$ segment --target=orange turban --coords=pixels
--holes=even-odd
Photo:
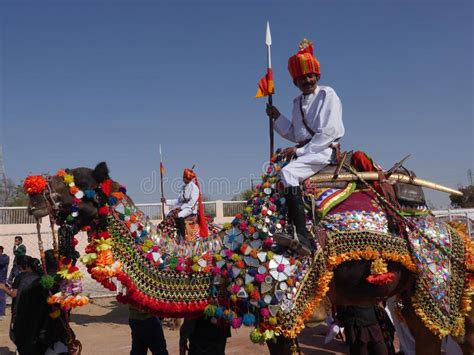
[[[196,175],[193,170],[186,168],[185,170],[184,168],[183,177],[184,179],[191,180],[195,178],[196,176]]]
[[[289,58],[288,63],[288,68],[289,72],[293,79],[293,80],[299,76],[311,73],[313,73],[320,76],[320,63],[313,54],[313,49],[312,42],[304,38],[299,45],[300,49],[297,54]]]

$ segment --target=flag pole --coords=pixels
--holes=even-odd
[[[266,35],[267,57],[267,71],[270,72],[272,67],[271,64],[271,46],[272,42],[269,22],[267,21]],[[273,156],[274,150],[274,124],[273,120],[269,115],[269,127],[270,149],[270,163]],[[272,106],[272,93],[270,92],[268,96],[268,104]]]
[[[163,181],[164,169],[162,155],[161,143],[159,146],[160,162],[160,177],[161,197],[161,201],[164,197],[164,185]],[[165,204],[162,200],[161,202],[161,206],[162,220],[166,219],[165,218],[165,212],[164,210]]]

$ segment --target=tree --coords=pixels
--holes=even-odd
[[[234,196],[232,199],[232,201],[248,201],[253,195],[256,192],[255,189],[249,189],[245,190],[239,194]]]
[[[451,206],[455,208],[474,208],[474,185],[470,185],[468,186],[459,188],[459,189],[463,194],[462,196],[456,195],[450,195]]]
[[[13,206],[27,206],[28,204],[28,196],[24,193],[23,188],[24,187],[20,184],[21,185],[14,186],[11,193],[10,194],[9,198],[7,199],[6,206],[12,207]]]

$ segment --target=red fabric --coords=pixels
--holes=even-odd
[[[357,151],[353,153],[352,158],[352,164],[358,172],[377,172],[378,170],[374,164],[371,158],[367,156],[367,154],[361,151]],[[374,181],[372,182],[371,182],[373,186],[378,192],[383,194],[383,192],[380,186],[380,182],[378,181]]]
[[[345,212],[352,211],[380,212],[382,209],[376,201],[375,194],[371,191],[354,191],[347,199],[336,206],[327,214],[329,215],[338,213],[343,215]]]
[[[209,235],[208,227],[207,222],[204,211],[204,207],[203,207],[201,190],[198,182],[197,178],[195,178],[195,182],[198,188],[199,188],[198,209],[198,215],[200,232],[200,236],[203,237],[208,237]]]
[[[356,169],[357,171],[362,172],[370,172],[377,171],[377,170],[374,166],[373,162],[371,160],[364,152],[360,151],[357,151],[353,153],[352,158],[352,164]]]

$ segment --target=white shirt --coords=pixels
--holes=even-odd
[[[276,131],[283,137],[296,143],[299,143],[311,138],[311,141],[302,147],[295,150],[298,157],[311,155],[313,162],[328,163],[332,155],[332,148],[329,147],[334,141],[343,137],[344,133],[344,128],[342,120],[342,107],[340,99],[331,87],[318,85],[314,93],[305,96],[301,94],[293,100],[293,108],[291,121],[282,114],[276,119],[274,127]],[[310,133],[305,127],[300,108],[300,104],[305,116],[305,122],[315,133],[312,139]]]
[[[182,188],[179,194],[178,199],[167,200],[166,203],[168,205],[178,207],[182,210],[187,209],[187,208],[191,209],[193,213],[197,213],[198,207],[199,189],[196,184],[192,180],[187,184],[183,184]]]

